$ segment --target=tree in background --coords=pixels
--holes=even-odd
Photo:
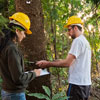
[[[42,59],[46,59],[45,41],[44,26],[43,16],[41,3],[40,0],[15,0],[16,7],[16,11],[23,12],[25,13],[30,17],[31,21],[31,27],[32,35],[27,38],[29,39],[27,39],[22,43],[25,45],[21,45],[22,49],[22,50],[25,54],[25,56],[26,60],[30,61],[34,61],[34,62]],[[42,93],[45,91],[42,89],[42,85],[46,85],[46,86],[50,87],[50,75],[46,75],[44,76],[38,77],[32,81],[29,85],[28,89],[29,91],[35,93],[33,92],[37,93],[38,92]],[[27,100],[38,100],[37,98],[31,97],[27,97]],[[30,66],[32,67],[27,67],[27,69],[33,69],[37,67],[38,68],[37,66],[33,65]]]

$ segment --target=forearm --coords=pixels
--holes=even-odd
[[[64,67],[62,68],[66,67],[64,68],[71,66],[72,62],[74,61],[74,57],[71,55],[70,55],[65,59],[60,60],[50,61],[42,60],[37,62],[36,65],[37,65],[42,68],[49,67]]]
[[[25,72],[21,75],[20,75],[19,79],[19,83],[23,84],[27,84],[31,81],[36,77],[36,73],[32,71],[33,72],[29,71],[27,72]]]
[[[65,61],[67,60],[56,60],[51,62],[50,60],[47,66],[48,67],[63,67],[64,68],[69,67],[69,64]]]

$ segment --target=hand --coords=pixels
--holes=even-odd
[[[40,76],[40,74],[42,70],[43,69],[35,69],[33,70],[36,74],[36,76]]]
[[[39,61],[35,64],[38,66],[42,68],[48,67],[50,62],[45,60],[40,60],[42,61]]]

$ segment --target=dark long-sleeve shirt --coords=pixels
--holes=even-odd
[[[23,57],[15,43],[11,41],[9,41],[6,46],[2,51],[0,55],[0,74],[3,80],[2,87],[5,91],[12,92],[23,92],[26,88],[27,87],[29,82],[35,78],[36,76],[35,72],[30,71],[26,72],[24,72],[24,66]]]

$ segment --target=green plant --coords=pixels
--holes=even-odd
[[[52,97],[51,94],[51,90],[46,86],[42,86],[42,87],[44,90],[46,94],[47,95],[40,93],[29,93],[26,95],[33,96],[34,96],[40,99],[53,100],[65,100],[70,97],[65,96],[64,93],[61,92],[53,95]]]
[[[0,94],[1,92],[1,88],[2,78],[0,76]],[[0,100],[1,100],[1,93],[0,95]]]

